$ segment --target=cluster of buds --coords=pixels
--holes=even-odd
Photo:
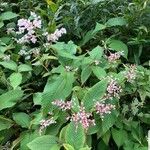
[[[135,65],[131,65],[131,67],[130,65],[127,72],[125,72],[125,77],[126,75],[127,82],[133,83],[133,82],[136,78],[136,66]]]
[[[62,35],[67,33],[66,29],[64,28],[60,28],[62,29],[56,29],[54,33],[50,34],[47,33],[47,32],[43,35],[47,36],[47,40],[50,42],[57,42]]]
[[[107,91],[106,98],[108,99],[112,99],[114,97],[120,98],[119,94],[123,91],[122,90],[121,85],[120,87],[115,79],[110,79],[110,81],[107,87]]]
[[[98,102],[96,102],[95,107],[96,113],[100,115],[103,120],[105,114],[110,114],[112,109],[115,109],[115,105],[102,103]]]
[[[37,39],[36,35],[35,34],[35,29],[40,28],[41,28],[41,20],[40,16],[38,16],[33,12],[31,12],[31,15],[29,19],[25,19],[23,18],[18,20],[18,29],[19,31],[16,33],[20,35],[20,34],[24,34],[25,35],[21,38],[17,40],[17,43],[23,44],[25,43],[29,43],[31,41],[32,43],[36,43]]]
[[[85,107],[84,107],[81,105],[79,109],[79,112],[75,113],[73,113],[71,117],[69,117],[67,118],[71,120],[69,121],[73,121],[75,123],[76,127],[77,130],[78,127],[79,122],[87,132],[88,128],[92,125],[95,125],[95,120],[90,118],[92,118],[92,113],[88,113],[85,111]]]
[[[4,55],[3,58],[4,61],[9,61],[10,59],[10,55]]]
[[[34,48],[29,51],[28,52],[26,46],[21,47],[23,48],[17,53],[21,56],[25,56],[25,60],[29,60],[30,59],[32,54],[36,57],[37,56],[40,54],[40,49],[38,48]]]
[[[66,101],[66,102],[62,100],[56,100],[52,102],[52,104],[58,107],[63,111],[70,110],[72,107],[72,101]]]
[[[121,55],[123,55],[123,52],[117,52],[115,53],[110,53],[110,54],[107,58],[109,62],[115,62],[115,61],[120,59]]]
[[[51,124],[55,124],[57,122],[52,118],[54,117],[51,118],[46,120],[44,119],[40,121],[40,128],[39,133],[41,134],[43,130],[44,129],[51,125]]]

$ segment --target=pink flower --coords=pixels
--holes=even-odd
[[[52,104],[57,106],[58,107],[63,111],[70,110],[72,107],[72,102],[70,101],[64,102],[66,101],[60,100],[56,100],[52,102]]]
[[[133,83],[133,82],[136,78],[136,66],[135,65],[131,65],[131,67],[130,65],[127,72],[125,72],[125,77],[126,75],[127,82]]]
[[[112,109],[115,109],[115,105],[107,104],[102,103],[98,102],[96,102],[95,107],[96,113],[99,114],[103,119],[105,114],[110,114]]]
[[[85,107],[81,106],[80,107],[79,112],[75,113],[73,113],[71,117],[68,118],[75,123],[76,127],[76,130],[78,128],[78,124],[81,123],[81,124],[86,131],[88,130],[88,129],[91,125],[95,125],[95,120],[90,118],[92,118],[92,113],[89,113],[85,111]]]
[[[118,84],[116,80],[112,79],[111,78],[107,87],[107,91],[106,98],[108,98],[112,99],[114,97],[120,98],[119,94],[123,91],[122,90],[120,86]]]
[[[41,28],[42,21],[40,20],[35,19],[34,21],[33,19],[33,26],[36,28]]]
[[[110,54],[107,58],[109,62],[113,62],[120,59],[121,55],[123,55],[123,52],[118,52],[114,53],[110,53]]]

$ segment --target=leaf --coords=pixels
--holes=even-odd
[[[0,22],[0,27],[1,29],[4,25],[4,24],[1,20]]]
[[[95,76],[99,79],[101,79],[107,75],[105,70],[102,68],[98,66],[92,66],[92,70]]]
[[[13,116],[13,120],[19,125],[24,128],[29,128],[31,119],[30,118],[28,114],[21,112],[19,113],[14,113]]]
[[[37,132],[26,132],[21,135],[21,140],[22,138],[20,145],[20,150],[29,150],[29,148],[27,146],[28,142],[29,143],[39,136],[39,133]]]
[[[128,55],[128,49],[127,45],[122,42],[123,41],[117,40],[110,40],[109,43],[109,47],[114,50],[117,51],[118,51],[122,52],[123,50],[123,55],[126,59]]]
[[[13,124],[12,120],[9,119],[4,117],[5,116],[0,116],[0,132],[2,130],[9,129]]]
[[[23,95],[23,91],[19,90],[11,90],[13,91],[9,91],[1,95],[0,96],[0,110],[11,107],[15,105],[20,98],[21,100],[21,98]]]
[[[118,112],[116,111],[112,111],[111,114],[104,115],[106,116],[104,117],[101,124],[99,124],[100,128],[99,133],[100,138],[102,136],[114,125],[118,118]]]
[[[17,69],[17,64],[13,61],[9,60],[11,61],[6,61],[0,62],[0,66],[1,65],[6,68],[11,70],[16,71]]]
[[[67,143],[74,147],[76,149],[74,150],[78,150],[84,146],[85,140],[85,135],[83,127],[82,127],[80,123],[76,129],[76,127],[74,123],[72,121],[68,126],[66,130],[65,139],[66,143]]]
[[[118,130],[113,128],[112,131],[112,135],[113,139],[117,145],[119,149],[120,146],[121,147],[128,138],[127,132],[124,130]]]
[[[81,148],[78,150],[91,150],[91,147],[90,149],[87,145],[87,147]]]
[[[88,79],[92,72],[91,67],[88,66],[82,70],[81,75],[81,81],[83,85],[84,81],[85,83],[87,79]]]
[[[5,12],[0,15],[0,19],[3,20],[9,20],[17,17],[18,15],[17,14],[10,11],[6,12]]]
[[[90,40],[100,31],[105,29],[106,27],[106,26],[102,24],[96,23],[95,29],[93,30],[88,31],[85,35],[83,40],[81,41],[80,45],[83,46],[84,45]]]
[[[92,51],[89,52],[90,57],[95,60],[100,60],[103,54],[103,48],[99,46],[95,47]]]
[[[107,85],[107,81],[105,80],[103,80],[101,81],[96,84],[91,88],[88,90],[83,99],[83,102],[86,109],[89,110],[92,108],[95,103],[95,100],[98,100],[103,97],[106,91]]]
[[[117,18],[112,18],[107,21],[106,24],[106,25],[110,27],[113,26],[122,26],[127,24],[126,20],[124,18],[120,17],[115,17]]]
[[[21,84],[22,80],[22,74],[20,73],[12,73],[9,78],[11,86],[15,89]]]
[[[47,85],[45,87],[42,97],[42,107],[43,105],[45,112],[47,108],[48,110],[48,106],[49,107],[51,106],[49,105],[53,100],[58,99],[64,99],[69,96],[70,92],[71,93],[74,80],[74,73],[72,72],[65,72],[60,75],[60,76],[53,80],[48,81]]]
[[[63,144],[63,145],[65,149],[66,150],[75,150],[71,145],[67,144]]]
[[[55,136],[49,135],[44,135],[42,136],[37,138],[32,141],[28,144],[26,145],[32,150],[54,150],[53,147],[57,145],[57,138]]]
[[[22,64],[18,66],[18,72],[25,72],[32,71],[32,67],[26,64]]]

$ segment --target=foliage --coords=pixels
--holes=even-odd
[[[126,0],[119,0],[115,1],[103,0],[68,1],[62,0],[53,1],[49,0],[43,1],[35,0],[31,1],[19,0],[16,2],[7,3],[5,2],[0,4],[1,11],[0,18],[0,113],[0,149],[41,150],[90,150],[109,149],[138,150],[143,150],[147,149],[147,132],[149,128],[150,121],[149,110],[150,85],[149,55],[149,36],[150,32],[149,19],[149,11],[150,5],[148,0],[130,2]],[[25,13],[28,8],[29,12]]]

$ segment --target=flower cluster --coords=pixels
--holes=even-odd
[[[36,34],[35,36],[35,31],[37,28],[41,28],[41,20],[40,16],[38,16],[33,12],[31,12],[31,15],[29,19],[25,19],[23,18],[18,20],[18,30],[17,34],[24,34],[23,37],[17,40],[17,43],[23,44],[25,43],[29,43],[31,41],[32,43],[36,43],[37,39]]]
[[[96,102],[95,107],[96,113],[100,115],[102,118],[103,119],[105,114],[110,114],[112,109],[115,109],[115,105],[109,104],[105,104],[101,102],[100,104],[100,102]]]
[[[110,79],[109,83],[107,87],[107,93],[106,97],[110,99],[112,99],[114,97],[120,98],[119,94],[123,91],[122,90],[121,85],[120,87],[115,79]]]
[[[29,60],[30,59],[32,54],[36,57],[37,56],[40,54],[40,49],[38,48],[34,48],[29,51],[27,51],[27,47],[25,46],[21,47],[23,48],[17,53],[21,56],[25,56],[25,60]]]
[[[70,110],[72,107],[72,101],[66,101],[66,102],[62,100],[56,100],[52,102],[52,104],[58,107],[63,111]]]
[[[91,125],[95,125],[95,120],[90,118],[92,117],[92,113],[88,113],[85,111],[85,107],[84,107],[81,105],[79,109],[79,112],[75,113],[73,113],[71,117],[67,118],[69,119],[75,123],[76,127],[77,130],[78,126],[78,123],[82,123],[81,124],[86,131],[87,131],[90,126]]]
[[[4,61],[9,61],[10,59],[10,55],[4,55],[3,58]]]
[[[127,82],[133,83],[133,82],[136,78],[136,66],[135,65],[131,65],[130,67],[129,65],[129,68],[127,72],[125,72],[125,77],[126,75]]]
[[[55,124],[57,122],[52,118],[54,117],[51,118],[46,120],[44,119],[40,121],[40,128],[39,133],[41,134],[43,129],[44,129],[52,124]]]
[[[115,62],[115,61],[120,59],[121,55],[123,55],[123,52],[117,52],[115,53],[110,53],[110,54],[107,58],[109,62]]]
[[[50,34],[49,34],[46,32],[47,33],[43,34],[47,36],[47,40],[50,42],[54,42],[58,41],[58,40],[62,35],[67,33],[66,29],[64,28],[60,28],[62,29],[56,29],[54,33]]]

